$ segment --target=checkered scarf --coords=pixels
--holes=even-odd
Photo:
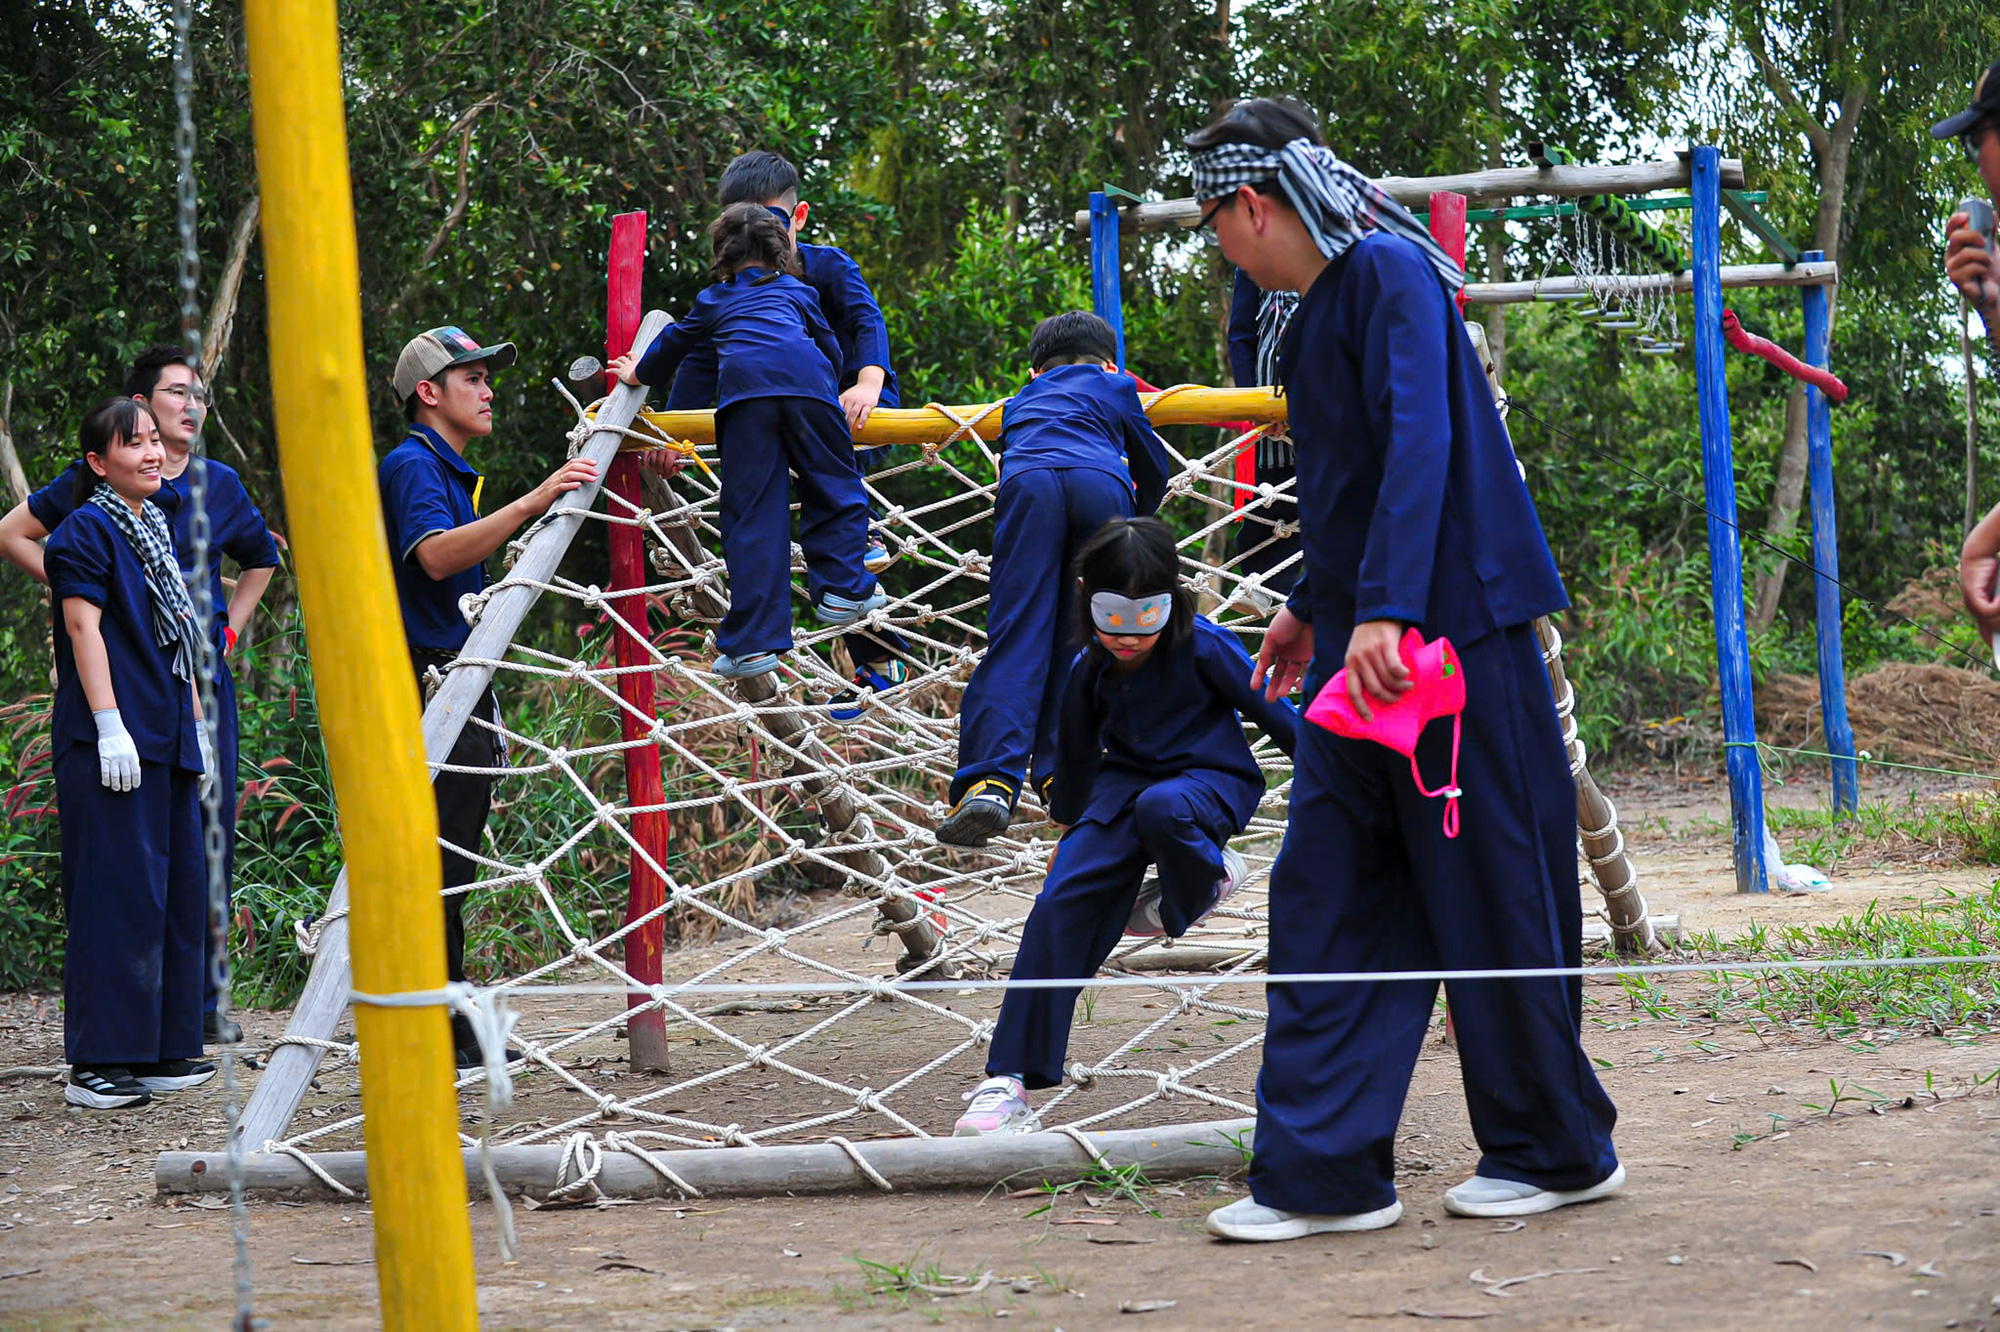
[[[142,562],[157,643],[173,652],[172,672],[182,680],[193,681],[200,648],[199,629],[193,604],[176,559],[171,533],[162,509],[150,501],[143,503],[141,514],[135,515],[127,502],[107,483],[101,480],[88,498],[112,518]]]
[[[1276,151],[1248,143],[1228,143],[1198,154],[1193,159],[1194,192],[1204,203],[1246,186],[1275,181],[1301,218],[1323,256],[1335,260],[1366,233],[1382,229],[1413,242],[1423,250],[1449,293],[1455,294],[1465,285],[1463,272],[1414,217],[1373,182],[1325,148],[1300,137]]]

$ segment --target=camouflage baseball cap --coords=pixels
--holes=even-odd
[[[433,380],[448,367],[484,361],[495,373],[516,364],[518,353],[513,343],[505,342],[483,347],[457,326],[433,328],[410,340],[400,352],[392,381],[399,399],[408,399],[420,381]]]

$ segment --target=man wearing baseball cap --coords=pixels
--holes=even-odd
[[[518,352],[510,342],[483,347],[458,327],[440,327],[409,340],[397,360],[393,382],[410,426],[407,436],[380,464],[379,482],[403,622],[420,693],[428,669],[448,670],[470,634],[459,598],[484,591],[487,581],[484,562],[525,523],[545,513],[559,495],[596,480],[596,467],[586,459],[570,459],[530,493],[482,514],[482,476],[464,457],[469,442],[492,431],[493,375],[515,364]],[[441,837],[449,846],[477,853],[490,806],[492,775],[488,772],[439,772],[433,782]],[[450,891],[474,882],[477,867],[467,854],[447,849],[442,855],[448,974],[453,981],[464,981],[463,895]],[[453,766],[491,770],[502,761],[498,736],[488,729],[498,714],[491,690],[477,704],[446,761]],[[453,1016],[454,1045],[461,1068],[481,1062],[477,1043],[465,1018]]]

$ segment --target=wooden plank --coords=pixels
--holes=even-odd
[[[1615,165],[1500,168],[1434,177],[1381,177],[1375,182],[1405,208],[1421,208],[1432,193],[1452,192],[1479,202],[1534,196],[1638,195],[1661,189],[1687,189],[1691,183],[1690,167],[1687,161],[1673,160]],[[1202,210],[1197,200],[1187,198],[1138,204],[1120,211],[1124,228],[1142,233],[1197,226]],[[1740,190],[1745,183],[1743,162],[1738,159],[1724,159],[1720,165],[1723,186]],[[1089,235],[1088,209],[1076,212],[1073,225],[1077,235]]]
[[[1805,287],[1838,284],[1838,264],[1831,262],[1802,262],[1789,268],[1781,264],[1723,266],[1719,273],[1721,289],[1760,287]],[[1591,288],[1580,278],[1565,275],[1532,281],[1469,284],[1464,290],[1471,304],[1519,304],[1547,298],[1591,294]],[[1645,293],[1672,291],[1683,294],[1694,290],[1693,270],[1671,275],[1662,273],[1624,275],[1618,279],[1619,289]]]
[[[1286,421],[1288,412],[1287,400],[1268,387],[1220,388],[1200,386],[1139,395],[1154,426],[1199,425],[1244,421],[1257,423]],[[889,445],[938,443],[952,436],[961,422],[979,418],[972,432],[982,439],[993,440],[1001,431],[1004,414],[1003,404],[976,404],[945,407],[879,408],[871,414],[867,425],[852,437],[857,448]],[[647,412],[644,419],[673,438],[701,444],[714,442],[714,411]],[[628,440],[627,449],[644,449],[643,442]]]
[[[973,1137],[895,1138],[854,1142],[854,1150],[898,1190],[1058,1182],[1076,1178],[1093,1166],[1093,1158],[1067,1133],[1044,1132]],[[869,1191],[878,1188],[840,1146],[829,1144],[647,1151],[706,1197]],[[1245,1163],[1236,1141],[1249,1142],[1255,1121],[1248,1118],[1083,1134],[1113,1167],[1139,1163],[1152,1180],[1239,1171]],[[556,1188],[562,1143],[492,1148],[494,1170],[506,1192],[545,1196]],[[168,1195],[226,1191],[226,1158],[222,1153],[166,1152],[156,1164],[156,1187]],[[633,1153],[606,1149],[597,1182],[607,1195],[618,1197],[680,1197],[680,1191]],[[252,1153],[243,1162],[246,1192],[280,1190],[334,1196],[303,1163],[288,1154]],[[356,1193],[366,1189],[366,1160],[363,1151],[314,1153],[315,1164]],[[468,1181],[476,1197],[484,1188],[477,1149],[462,1151]]]
[[[525,583],[500,587],[492,595],[460,655],[468,659],[501,659],[540,592],[525,582],[548,582],[579,529],[624,438],[617,430],[630,425],[643,405],[646,389],[620,385],[599,411],[598,426],[578,453],[598,463],[600,480],[559,497],[507,576]],[[295,1045],[279,1045],[238,1121],[241,1141],[254,1149],[282,1136],[321,1061],[323,1050]],[[350,978],[345,914],[324,928],[303,995],[286,1028],[286,1036],[331,1041],[347,1006]],[[446,760],[474,706],[492,683],[492,666],[467,665],[451,671],[423,713],[423,731],[427,760],[436,764]],[[347,905],[347,876],[344,868],[329,896],[325,915],[344,912]],[[648,344],[669,321],[662,311],[648,313],[636,341]]]

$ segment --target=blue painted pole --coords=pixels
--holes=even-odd
[[[1858,808],[1858,776],[1853,735],[1845,697],[1841,602],[1829,400],[1816,386],[1807,386],[1807,435],[1820,687],[1824,738],[1832,759],[1832,805],[1836,814],[1853,814]],[[1806,364],[1827,368],[1829,355],[1828,294],[1824,285],[1802,287]],[[1800,257],[1809,263],[1823,259],[1822,251],[1806,251]]]
[[[1120,254],[1120,220],[1118,212],[1106,194],[1094,191],[1090,197],[1089,209],[1091,228],[1091,273],[1093,304],[1096,313],[1110,324],[1116,336],[1119,368],[1125,366],[1125,342],[1122,309]]]
[[[1737,513],[1722,324],[1719,151],[1710,145],[1692,149],[1693,329],[1713,603],[1732,820],[1732,845],[1739,893],[1768,892],[1767,870],[1763,850],[1765,824],[1745,620],[1742,554],[1734,521]]]

